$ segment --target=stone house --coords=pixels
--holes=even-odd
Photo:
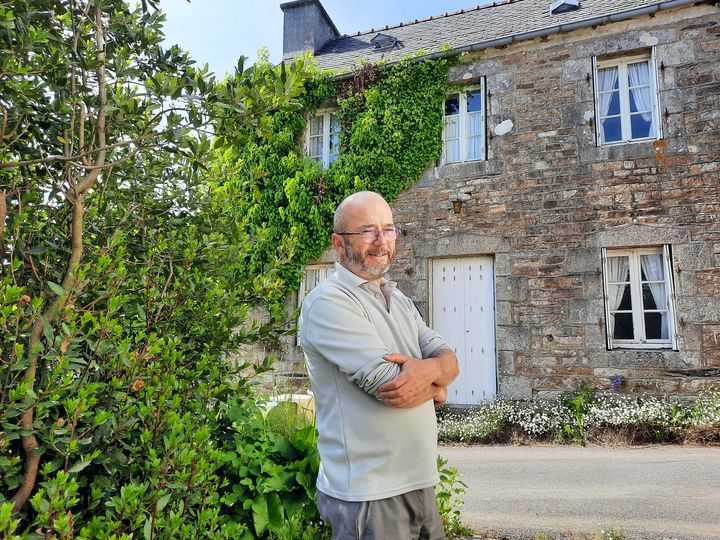
[[[467,404],[495,396],[518,398],[545,397],[576,387],[585,379],[597,388],[619,388],[633,392],[691,394],[720,375],[720,2],[683,0],[510,0],[342,36],[319,0],[298,0],[283,4],[285,58],[310,49],[321,68],[348,70],[361,61],[395,62],[421,50],[438,57],[447,43],[452,51],[465,53],[464,61],[451,69],[450,80],[457,89],[445,102],[443,157],[397,198],[393,206],[396,222],[405,229],[390,276],[412,298],[429,323],[442,332],[457,349],[463,373],[451,388],[450,402]],[[331,107],[309,120],[307,154],[327,164],[332,161],[338,129]],[[333,254],[308,267],[301,297],[330,270]]]

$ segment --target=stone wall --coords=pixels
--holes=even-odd
[[[596,387],[609,387],[611,378],[622,374],[630,391],[657,393],[694,393],[720,365],[720,9],[709,4],[644,16],[628,21],[472,53],[451,71],[451,80],[461,87],[485,79],[488,105],[488,160],[431,167],[413,187],[403,192],[394,204],[395,220],[405,228],[391,276],[429,317],[428,268],[434,257],[492,254],[495,258],[498,393],[511,397],[541,396],[576,387],[586,378]],[[608,350],[606,345],[601,248],[656,246],[666,244],[672,247],[679,350]],[[599,147],[594,136],[593,56],[652,49],[657,59],[663,137],[659,140]],[[449,200],[460,194],[466,199],[460,214],[454,214]]]

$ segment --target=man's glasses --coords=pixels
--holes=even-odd
[[[390,242],[396,240],[399,230],[398,226],[390,226],[381,230],[377,229],[368,229],[358,232],[339,232],[335,234],[344,236],[353,235],[359,235],[364,243],[369,244],[376,242],[380,234],[382,234],[386,241]]]

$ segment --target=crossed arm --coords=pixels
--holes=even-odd
[[[447,386],[459,375],[459,368],[457,358],[454,352],[444,346],[431,357],[424,359],[416,358],[396,353],[389,354],[383,358],[387,361],[401,365],[401,372],[397,377],[379,387],[380,395],[388,405],[398,408],[405,408],[414,407],[432,398],[436,404],[440,404],[447,399]]]

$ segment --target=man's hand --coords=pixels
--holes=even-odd
[[[443,397],[438,392],[438,386],[433,384],[441,375],[441,371],[437,364],[429,359],[424,360],[396,353],[384,356],[385,360],[401,365],[401,373],[392,380],[384,384],[379,388],[381,396],[387,404],[399,408],[408,408],[417,406],[431,399],[435,400],[436,396]],[[448,393],[445,389],[445,398]]]
[[[443,404],[447,400],[448,396],[448,386],[439,386],[434,384],[433,386],[435,392],[433,396],[434,405],[437,407]]]

